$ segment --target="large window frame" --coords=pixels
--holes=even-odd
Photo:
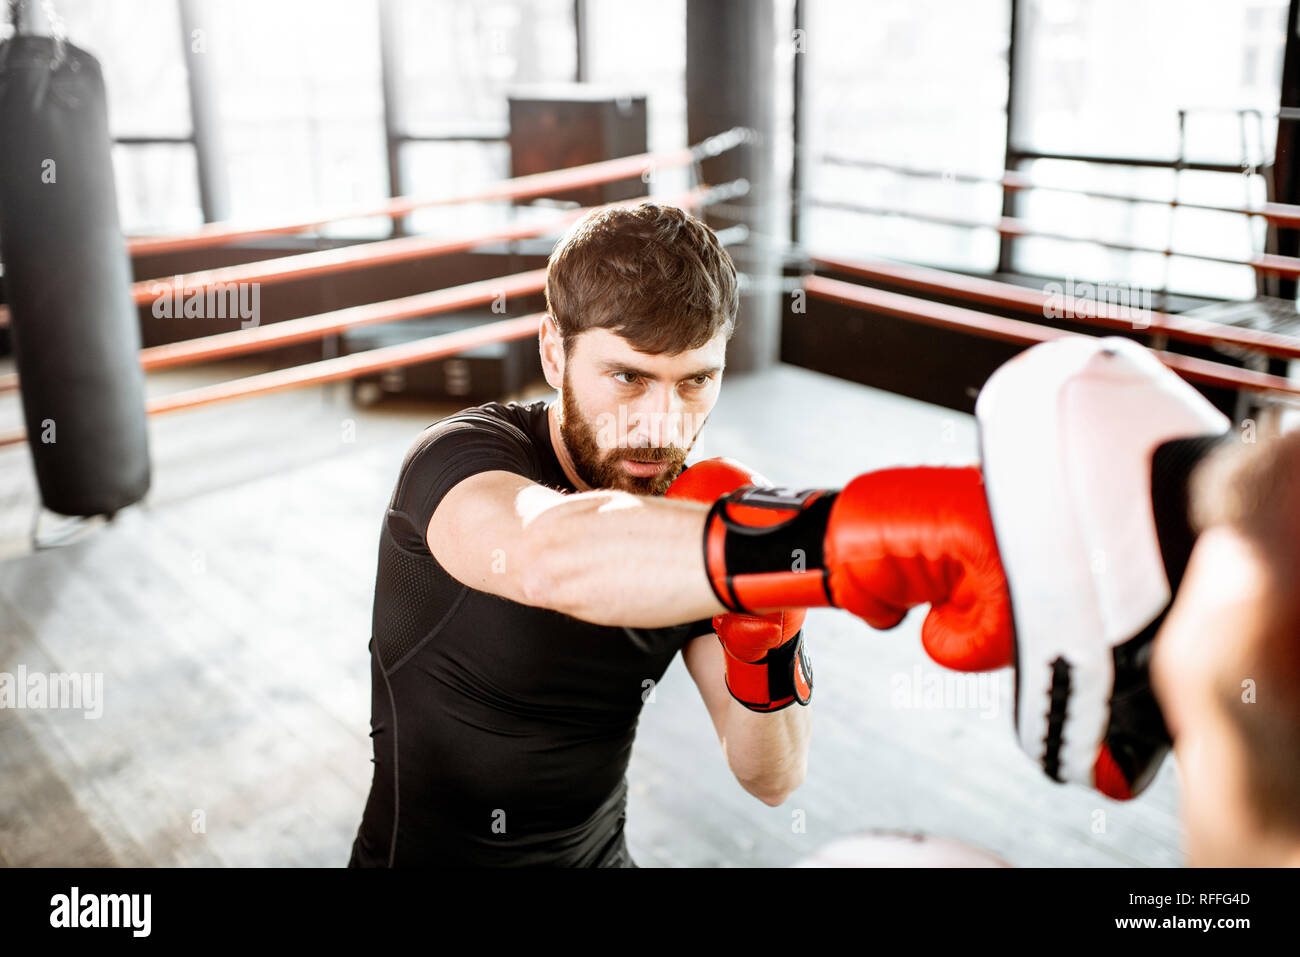
[[[1188,160],[1182,155],[1165,158],[1096,153],[1092,154],[1039,150],[1019,145],[1018,137],[1025,124],[1023,100],[1017,93],[1024,73],[1020,53],[1024,48],[1025,0],[1010,0],[1011,10],[1008,56],[1008,97],[1004,170],[1013,175],[1022,171],[1026,164],[1039,160],[1055,160],[1081,162],[1095,165],[1167,170],[1177,179],[1181,172],[1192,171],[1241,175],[1243,171],[1241,165]],[[997,269],[999,273],[1015,274],[1015,243],[1024,237],[1005,235],[1001,237]],[[1273,162],[1256,167],[1256,172],[1263,178],[1273,200],[1285,203],[1296,203],[1298,196],[1278,197],[1272,189],[1280,149],[1275,151]],[[1003,186],[1003,217],[1017,217],[1021,190]],[[1293,30],[1288,30],[1283,63],[1289,63],[1297,54]],[[1295,296],[1295,283],[1281,282],[1276,291],[1282,295]],[[1276,252],[1275,231],[1266,232],[1266,252]],[[1292,0],[1288,23],[1296,23],[1296,0]],[[1187,113],[1180,109],[1180,129],[1185,128]],[[1285,119],[1283,111],[1278,113],[1279,135]],[[1258,291],[1264,291],[1262,278],[1257,273],[1256,280]],[[1135,204],[1151,202],[1134,196],[1129,202]]]
[[[204,59],[188,55],[188,27],[196,0],[177,0],[181,24],[193,125],[189,136],[116,136],[113,143],[126,148],[162,145],[187,145],[194,149],[202,211],[206,223],[226,217],[227,204],[218,145],[216,107]],[[1021,146],[1017,137],[1025,122],[1020,86],[1024,74],[1019,57],[1024,45],[1025,0],[1010,0],[1005,170],[1013,175],[1035,160],[1063,160],[1124,167],[1165,169],[1176,176],[1183,171],[1241,174],[1239,165],[1188,160],[1180,156],[1154,157],[1055,152]],[[413,131],[399,127],[399,97],[393,41],[395,26],[394,0],[378,0],[385,145],[389,178],[388,196],[403,196],[402,151],[411,144],[440,143],[507,143],[510,131],[499,124],[458,125],[436,130]],[[1300,56],[1296,29],[1300,0],[1291,0],[1284,56],[1281,100],[1277,114],[1277,147],[1272,162],[1259,170],[1271,187],[1273,201],[1300,205],[1300,177],[1289,158],[1300,144]],[[793,92],[790,239],[797,248],[802,242],[807,199],[808,160],[804,155],[806,111],[805,86],[807,73],[803,55],[794,57]],[[572,0],[577,83],[588,80],[590,31],[586,0]],[[1300,230],[1282,229],[1267,231],[1266,251],[1300,256]],[[1015,245],[1021,237],[1001,236],[996,271],[1014,273]],[[1016,217],[1021,190],[1002,186],[1002,216]],[[794,30],[806,30],[807,0],[792,0]],[[1287,280],[1279,283],[1277,293],[1294,297],[1297,283]],[[393,221],[394,233],[403,232],[402,221]]]
[[[1022,89],[1025,75],[1021,55],[1024,50],[1025,0],[1009,0],[1010,9],[1007,66],[1008,76],[1004,169],[1011,180],[1036,160],[1064,160],[1107,166],[1168,170],[1175,178],[1184,171],[1242,174],[1242,167],[1236,164],[1190,160],[1183,156],[1156,157],[1056,152],[1025,147],[1018,137],[1026,122]],[[1300,205],[1300,171],[1291,160],[1300,146],[1300,0],[1290,0],[1279,109],[1264,116],[1277,122],[1277,144],[1272,161],[1254,168],[1264,181],[1271,202]],[[803,96],[806,68],[799,56],[795,65],[794,163],[790,184],[794,199],[790,224],[792,242],[800,246],[805,240],[803,225],[810,202],[807,194],[809,162],[803,155],[805,106]],[[1270,229],[1266,231],[1265,252],[1300,257],[1300,229]],[[1004,233],[1000,238],[995,271],[1001,274],[1016,274],[1015,253],[1017,242],[1034,237]],[[1003,181],[1001,216],[1014,219],[1021,210],[1024,186],[1014,187]],[[1281,296],[1295,297],[1297,284],[1291,280],[1279,280],[1272,291]],[[793,0],[796,30],[805,28],[805,0]],[[894,168],[900,174],[927,175],[925,171]],[[1132,203],[1148,203],[1147,198],[1116,196]],[[868,163],[885,169],[892,164]]]
[[[191,132],[187,135],[151,136],[118,136],[113,138],[114,145],[132,148],[158,145],[189,146],[194,150],[202,212],[205,223],[221,221],[227,217],[228,208],[217,131],[219,121],[206,61],[190,55],[189,38],[194,0],[176,0],[182,30],[179,38],[187,67],[186,80],[191,110]],[[456,125],[436,130],[411,131],[398,126],[400,96],[393,44],[396,19],[392,0],[378,0],[379,34],[385,144],[389,179],[388,196],[403,196],[402,151],[409,144],[442,143],[507,143],[510,131],[499,124]],[[587,0],[572,0],[576,48],[574,82],[586,81],[588,57]],[[393,220],[394,235],[403,232],[402,220]]]

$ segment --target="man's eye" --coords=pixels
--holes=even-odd
[[[712,377],[706,374],[702,374],[696,377],[691,381],[697,386],[702,387],[706,385],[710,382]]]
[[[631,385],[635,385],[640,379],[639,375],[632,373],[620,372],[618,373],[614,373],[615,378],[624,384]]]

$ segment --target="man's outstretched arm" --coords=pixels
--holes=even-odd
[[[454,578],[472,587],[597,624],[649,628],[677,625],[730,611],[750,620],[776,611],[831,606],[846,609],[879,630],[893,628],[916,604],[931,604],[921,632],[924,646],[937,663],[960,670],[990,670],[1012,662],[1010,600],[978,467],[896,468],[861,474],[840,490],[745,486],[708,504],[607,490],[563,494],[505,470],[487,471],[462,480],[445,495],[430,520],[426,537],[431,552]],[[765,706],[748,685],[762,680],[763,652],[777,648],[768,638],[796,645],[784,631],[796,623],[779,614],[771,620],[781,632],[769,635],[754,622],[738,622],[733,658],[761,669],[735,668],[746,704]]]
[[[713,593],[704,564],[702,541],[708,505],[609,490],[564,494],[507,471],[487,471],[468,477],[449,490],[436,508],[425,532],[430,552],[450,575],[468,586],[527,605],[546,608],[595,624],[649,628],[664,627],[710,617],[726,610]]]

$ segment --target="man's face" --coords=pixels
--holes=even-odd
[[[720,333],[702,347],[675,355],[639,353],[625,339],[601,327],[581,332],[564,362],[560,432],[578,475],[592,488],[611,488],[639,494],[663,494],[680,471],[699,432],[718,397],[725,357],[725,339]]]
[[[1251,667],[1270,622],[1267,611],[1277,599],[1268,563],[1251,542],[1229,528],[1217,526],[1206,530],[1198,540],[1176,599],[1156,639],[1151,666],[1151,683],[1175,743],[1182,788],[1182,817],[1186,828],[1188,861],[1195,866],[1239,866],[1250,862],[1253,823],[1246,763],[1252,759],[1226,708],[1253,706],[1247,702],[1236,703],[1227,690],[1240,689],[1244,680],[1258,677]]]

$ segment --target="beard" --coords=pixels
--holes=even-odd
[[[685,448],[675,446],[661,447],[603,449],[597,440],[597,431],[590,421],[582,415],[576,404],[566,373],[561,399],[562,413],[559,430],[579,478],[594,489],[616,489],[640,495],[663,495],[683,468],[693,442]],[[638,463],[668,463],[659,474],[648,477],[632,476],[618,464],[623,460]]]

